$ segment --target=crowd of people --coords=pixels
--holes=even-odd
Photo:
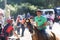
[[[6,20],[6,24],[3,29],[1,25],[3,24],[1,22],[0,25],[0,39],[4,40],[8,40],[8,36],[14,35],[12,34],[14,33],[17,38],[19,34],[21,37],[25,36],[24,35],[25,28],[28,28],[32,35],[33,32],[32,29],[33,31],[33,22],[36,22],[36,25],[35,24],[34,26],[38,26],[37,27],[38,31],[39,29],[43,34],[47,34],[45,32],[47,21],[47,20],[51,20],[49,19],[53,20],[55,19],[49,18],[51,19],[47,18],[46,20],[46,18],[42,16],[42,12],[39,10],[36,11],[37,16],[36,17],[30,16],[29,18],[25,18],[21,19],[22,18],[18,15],[16,20],[17,21],[13,23],[14,19],[13,18],[9,18]],[[20,34],[20,28],[22,28],[22,31],[21,36]],[[17,29],[17,33],[15,33],[15,29],[16,31]],[[15,28],[16,25],[16,29]]]

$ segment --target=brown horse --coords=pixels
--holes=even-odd
[[[35,27],[34,30],[34,32],[32,36],[32,40],[56,40],[55,35],[53,32],[49,33],[47,36],[43,36],[43,34],[41,34],[39,30]]]
[[[37,28],[38,27],[32,26],[31,22],[29,22],[30,20],[27,22],[27,26],[30,31],[32,34],[32,40],[56,40],[55,34],[52,32],[48,33],[50,34],[46,33],[49,35],[45,36],[43,36],[45,35],[41,33]],[[32,28],[32,29],[31,30],[31,28]]]

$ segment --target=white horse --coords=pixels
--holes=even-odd
[[[56,40],[60,40],[60,24],[58,23],[54,23],[53,27],[52,28],[52,32],[55,33],[56,37]]]
[[[58,23],[54,23],[52,26],[52,30],[49,29],[49,27],[48,25],[46,31],[49,33],[51,31],[55,34],[56,38],[56,40],[60,40],[60,24]]]

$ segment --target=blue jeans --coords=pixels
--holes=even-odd
[[[21,25],[22,31],[21,36],[25,36],[24,35],[25,28],[23,24]]]
[[[20,28],[21,27],[17,26],[17,34],[20,35]]]
[[[40,31],[42,35],[43,33],[46,37],[47,34],[45,30],[45,29],[41,30]]]
[[[44,30],[46,29],[42,29],[41,31],[40,29],[40,32],[45,39],[43,40],[48,40],[46,31]]]

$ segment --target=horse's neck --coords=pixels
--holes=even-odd
[[[34,28],[33,33],[34,34],[38,34],[39,31],[38,30],[36,27],[32,27]]]
[[[44,39],[43,35],[39,32],[39,30],[35,28],[33,33],[34,33],[37,38],[36,40],[44,40]]]
[[[34,25],[33,27],[34,31],[33,29],[33,35],[34,35],[36,30],[34,29]]]

